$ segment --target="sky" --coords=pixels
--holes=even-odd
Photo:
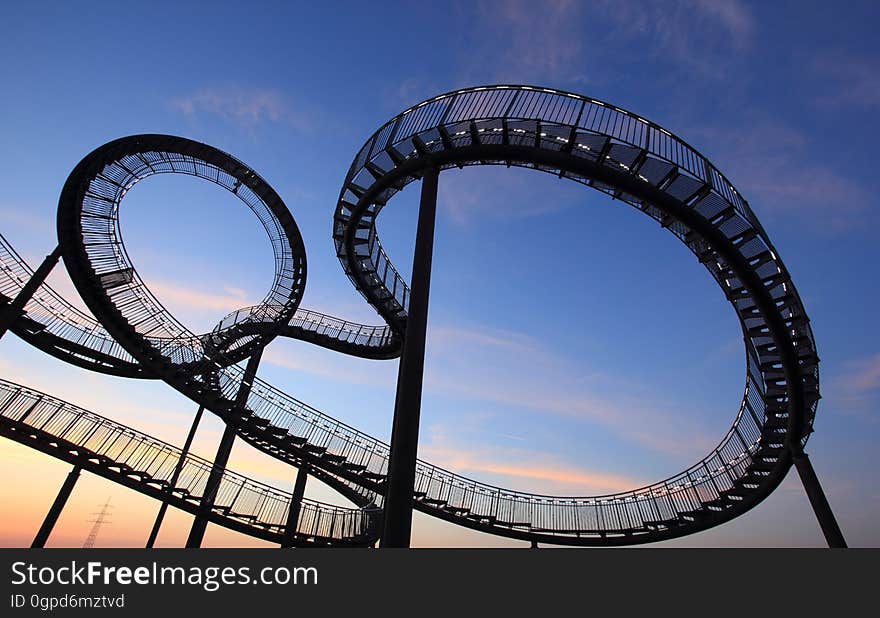
[[[464,86],[519,83],[563,89],[610,102],[665,126],[704,153],[748,199],[794,278],[817,336],[823,396],[808,451],[850,546],[880,546],[880,483],[876,475],[880,428],[880,341],[876,325],[876,230],[880,208],[873,192],[880,92],[877,3],[848,2],[845,12],[828,3],[691,0],[648,2],[501,1],[344,3],[236,3],[156,2],[122,7],[117,3],[18,3],[5,8],[0,30],[0,135],[0,231],[33,266],[54,248],[57,199],[69,171],[92,149],[119,136],[150,132],[185,136],[226,150],[252,167],[281,195],[297,221],[307,247],[308,279],[302,306],[359,322],[381,322],[344,276],[331,240],[332,214],[345,173],[363,142],[389,118],[424,99]],[[737,413],[744,383],[744,352],[735,314],[710,276],[683,244],[641,212],[574,183],[522,169],[470,168],[441,174],[419,457],[481,481],[538,494],[588,495],[633,489],[684,470],[717,444]],[[198,179],[163,176],[135,185],[121,208],[121,228],[133,263],[156,296],[193,332],[205,332],[230,311],[261,300],[272,280],[272,251],[258,222],[234,197]],[[0,376],[52,394],[180,446],[197,407],[163,383],[110,377],[72,367],[9,335],[0,340]],[[397,362],[359,360],[293,340],[276,340],[266,349],[259,375],[297,398],[380,439],[389,440]],[[0,546],[28,546],[70,466],[19,444],[0,438]],[[725,525],[659,546],[821,546],[825,543],[794,470],[776,492],[752,511]],[[91,516],[109,497],[115,507],[95,546],[142,546],[149,532],[157,502],[84,472],[47,545],[80,547],[89,533]],[[412,184],[388,204],[377,221],[383,245],[401,272],[410,275],[419,183]],[[413,546],[522,546],[526,543],[470,531],[415,513]],[[290,491],[296,471],[238,441],[229,467]],[[182,546],[192,517],[171,509],[156,545]],[[222,434],[219,420],[206,414],[193,451],[210,458]],[[263,542],[211,525],[206,546],[262,546]],[[82,304],[61,266],[49,281],[70,300]],[[312,479],[306,495],[341,505],[346,501]]]

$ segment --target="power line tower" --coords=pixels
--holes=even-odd
[[[105,504],[102,505],[100,511],[92,514],[95,518],[91,520],[88,520],[88,523],[92,523],[93,525],[87,538],[82,548],[93,548],[99,531],[102,525],[112,523],[108,518],[113,507],[110,503],[111,498],[108,498]]]

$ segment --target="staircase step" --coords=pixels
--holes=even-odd
[[[719,511],[724,510],[731,504],[731,499],[724,497],[720,497],[720,498],[713,500],[708,501],[703,503],[705,507],[711,510]]]
[[[750,470],[758,472],[764,471],[765,472],[770,472],[776,467],[777,463],[775,460],[771,462],[759,460],[755,460],[749,467]]]
[[[740,499],[746,496],[752,492],[752,490],[744,487],[739,486],[735,486],[730,489],[721,492],[721,498],[738,498]]]
[[[344,456],[327,452],[326,451],[322,453],[321,458],[334,463],[339,464],[343,463],[346,459]]]
[[[756,486],[761,484],[766,478],[766,476],[761,474],[749,473],[740,478],[738,482],[744,485],[752,485]]]
[[[693,522],[697,522],[705,518],[708,514],[703,510],[697,509],[689,511],[679,512],[678,517],[684,521]]]
[[[649,521],[645,521],[644,526],[649,529],[656,530],[663,528],[672,528],[681,525],[681,522],[678,520],[653,520]]]
[[[258,518],[254,515],[248,514],[232,513],[228,513],[229,518],[230,517],[242,519],[246,519],[252,521],[254,521]]]
[[[784,449],[782,446],[773,446],[769,443],[765,443],[758,452],[756,456],[758,458],[771,458],[775,461],[778,460],[779,456],[783,453]]]
[[[502,526],[512,528],[530,528],[531,524],[527,522],[511,522],[499,520],[496,519],[493,524],[494,525]]]
[[[466,517],[473,520],[486,523],[493,524],[497,521],[497,517],[492,515],[483,515],[477,514],[470,512],[472,513],[467,514]]]

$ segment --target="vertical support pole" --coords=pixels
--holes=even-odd
[[[58,261],[61,255],[60,244],[47,256],[38,268],[12,301],[0,311],[0,338],[2,338],[11,326],[22,314],[25,306],[36,291],[43,283]]]
[[[204,407],[199,406],[176,465],[169,482],[167,490],[170,494],[175,487],[192,443],[203,413]],[[168,502],[163,500],[146,544],[146,548],[152,548],[154,545],[168,507]]]
[[[216,497],[232,448],[236,434],[234,424],[227,423],[216,454],[199,506],[199,512],[195,517],[186,544],[187,548],[200,547],[206,530],[209,516],[213,508]],[[232,410],[233,415],[239,414],[244,410],[259,363],[264,348],[258,348],[248,361]]]
[[[294,538],[296,531],[307,479],[308,477],[308,465],[302,461],[298,470],[290,503],[288,515],[285,528],[284,539],[280,547],[287,548],[293,547]]]
[[[31,545],[32,548],[43,548],[55,525],[59,516],[65,505],[80,475],[81,469],[78,465],[75,465],[66,478]]]
[[[412,523],[412,506],[416,467],[429,295],[439,171],[433,167],[422,176],[421,198],[412,273],[411,292],[403,352],[400,362],[388,469],[382,547],[409,547]]]
[[[793,454],[794,462],[811,504],[827,542],[828,546],[832,548],[846,548],[847,546],[841,530],[832,511],[813,467],[806,452],[800,451]]]

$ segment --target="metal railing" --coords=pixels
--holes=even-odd
[[[136,476],[144,484],[160,487],[179,502],[187,501],[196,507],[212,467],[212,462],[191,454],[184,458],[176,484],[172,487],[168,485],[180,460],[181,452],[176,447],[131,428],[38,391],[0,379],[0,420],[21,425],[88,452],[90,458],[98,459],[104,469],[117,468],[121,476]],[[213,511],[221,517],[255,529],[284,533],[292,494],[226,470],[223,474]],[[304,498],[302,502],[296,532],[300,537],[353,542],[367,542],[375,539],[373,518],[380,514],[375,510],[343,508]]]
[[[25,311],[28,317],[41,325],[45,331],[59,338],[133,365],[137,363],[106,330],[95,318],[79,310],[67,301],[45,282],[25,305]],[[10,299],[14,298],[34,272],[0,233],[0,294]]]
[[[694,511],[725,510],[738,501],[731,491],[759,485],[776,463],[776,443],[785,438],[789,388],[806,387],[804,417],[811,423],[818,397],[818,373],[814,342],[800,300],[780,259],[746,203],[727,180],[702,155],[669,132],[632,113],[593,99],[547,89],[501,86],[461,90],[426,101],[395,117],[376,132],[357,154],[342,189],[334,223],[337,252],[347,275],[387,321],[387,327],[356,326],[303,309],[279,320],[286,304],[267,299],[262,305],[230,314],[211,336],[240,330],[254,336],[269,325],[323,335],[350,346],[398,345],[404,332],[409,290],[380,245],[375,220],[385,202],[415,176],[399,177],[386,186],[383,179],[405,162],[482,143],[567,153],[632,176],[694,211],[726,238],[757,276],[785,324],[803,362],[796,386],[788,383],[765,316],[727,261],[696,233],[655,206],[601,183],[527,160],[469,160],[457,164],[513,164],[530,166],[581,181],[635,205],[664,224],[699,256],[733,304],[743,325],[747,361],[745,394],[730,431],[708,455],[680,474],[632,491],[600,496],[566,497],[517,492],[474,481],[419,460],[417,465],[416,494],[418,507],[453,518],[462,516],[492,531],[521,530],[560,537],[644,533],[688,519]],[[243,379],[244,370],[214,355],[204,336],[195,336],[170,317],[134,272],[118,275],[130,267],[115,225],[115,210],[135,177],[166,171],[198,174],[234,191],[218,166],[160,152],[147,152],[141,162],[120,158],[91,180],[81,214],[86,265],[103,289],[111,306],[128,323],[127,347],[139,342],[159,355],[143,354],[150,367],[185,368],[183,375],[168,380],[188,395],[225,414]],[[376,487],[388,470],[388,445],[320,412],[256,378],[246,403],[245,419],[230,419],[247,425],[245,437],[274,456],[291,461],[309,450],[325,454],[314,459],[327,470],[366,488]],[[283,435],[298,438],[285,448],[269,436]],[[216,384],[209,384],[197,376],[216,374]],[[772,420],[775,434],[769,437],[765,426]],[[342,472],[342,463],[359,472]]]

